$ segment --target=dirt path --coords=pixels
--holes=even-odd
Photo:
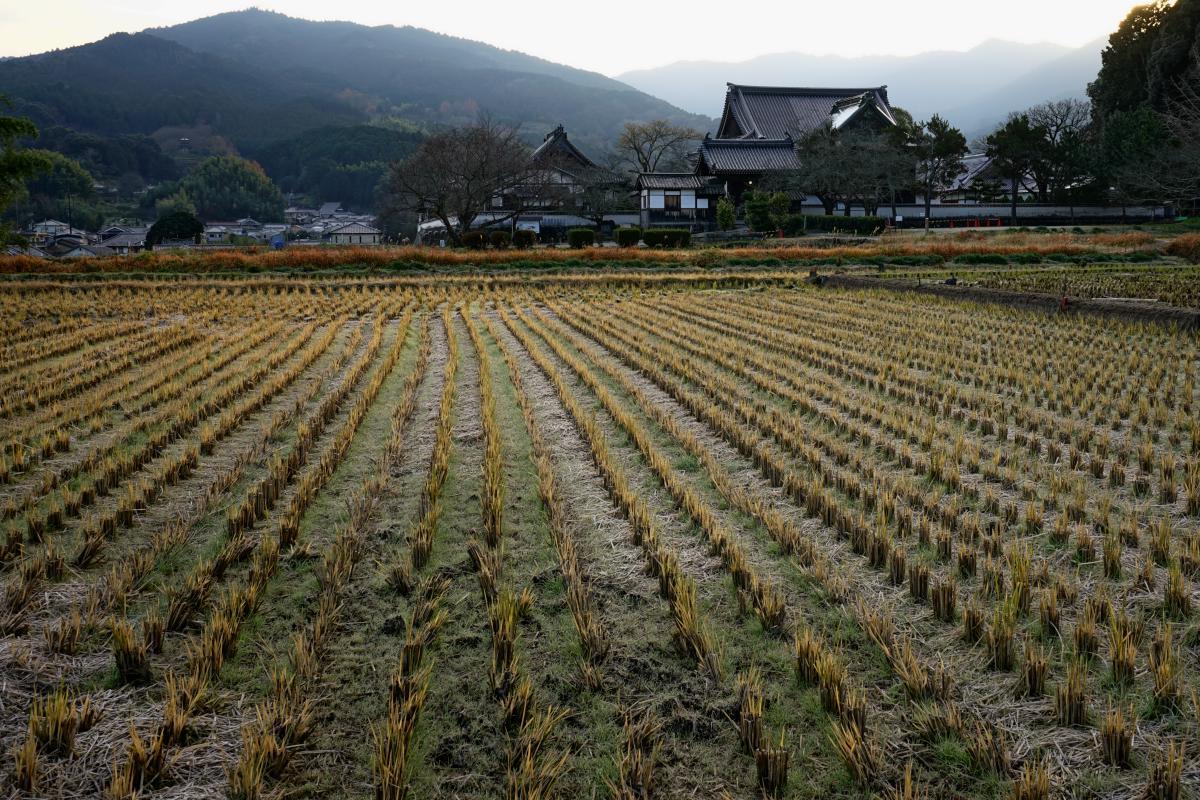
[[[449,615],[431,655],[432,675],[415,746],[424,754],[413,784],[413,796],[455,798],[501,796],[504,776],[504,735],[500,729],[498,706],[490,691],[488,673],[492,655],[487,614],[466,546],[472,539],[481,538],[481,492],[483,452],[478,360],[466,328],[453,308],[451,314],[459,356],[453,412],[452,439],[448,477],[441,495],[442,511],[433,542],[432,558],[422,573],[440,572],[452,580],[443,605]]]
[[[569,508],[592,508],[593,521],[611,515],[618,530],[583,528],[578,535],[581,560],[590,576],[606,629],[613,630],[612,676],[628,702],[648,705],[664,724],[663,784],[670,796],[712,797],[726,791],[736,798],[756,795],[752,762],[740,751],[732,718],[732,696],[729,686],[718,685],[678,654],[669,642],[673,627],[664,602],[658,597],[657,582],[647,577],[637,549],[631,544],[625,522],[617,517],[591,461],[591,450],[576,431],[552,388],[509,331],[501,331],[526,366],[523,376],[536,405],[546,413],[549,430],[563,435],[554,437],[556,463],[562,465]],[[569,368],[548,349],[543,347],[584,407],[594,408],[614,455],[647,502],[658,524],[661,542],[676,552],[683,570],[696,581],[698,597],[719,640],[730,649],[740,650],[743,627],[736,618],[737,604],[719,559],[709,554],[686,517],[675,508],[672,499],[642,461],[637,449]],[[591,486],[593,494],[576,497],[578,490]],[[571,480],[578,473],[590,480]]]

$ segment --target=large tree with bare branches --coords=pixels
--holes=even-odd
[[[1091,119],[1090,105],[1080,100],[1071,98],[1035,105],[1024,112],[1032,125],[1044,132],[1044,145],[1042,157],[1033,159],[1030,164],[1030,175],[1036,185],[1039,201],[1044,202],[1061,199],[1069,193],[1074,183],[1083,178],[1078,161],[1080,146],[1086,135]]]
[[[1167,111],[1161,117],[1165,128],[1172,138],[1171,148],[1164,148],[1159,160],[1159,168],[1150,171],[1151,178],[1162,196],[1182,202],[1194,201],[1200,194],[1200,91],[1191,85],[1181,81],[1177,91],[1177,96],[1168,103]]]
[[[449,236],[456,240],[472,228],[484,213],[497,208],[495,198],[501,198],[500,215],[488,218],[488,226],[504,224],[541,199],[542,169],[530,160],[531,151],[520,139],[515,129],[484,118],[474,125],[438,133],[425,140],[413,155],[392,167],[384,194],[384,203],[389,212],[411,212],[432,217],[442,222]]]
[[[686,153],[704,137],[701,132],[689,127],[676,125],[666,120],[653,120],[646,122],[627,122],[617,141],[617,150],[626,161],[639,172],[648,172],[678,170],[686,167]]]

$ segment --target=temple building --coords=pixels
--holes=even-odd
[[[876,129],[898,124],[887,98],[887,87],[843,88],[766,87],[728,83],[722,115],[715,135],[707,135],[694,155],[694,169],[691,175],[644,173],[638,179],[643,225],[689,225],[701,230],[712,218],[711,213],[698,213],[714,208],[717,197],[727,195],[736,203],[768,174],[796,170],[799,166],[794,143],[826,123],[841,131],[865,125]]]
[[[794,143],[826,123],[841,131],[861,126],[878,127],[896,125],[896,120],[888,102],[886,86],[863,88],[815,88],[751,86],[728,83],[723,111],[716,136],[706,137],[699,150],[696,168],[698,174],[719,178],[725,181],[728,194],[736,201],[767,173],[795,170],[799,166]]]
[[[870,88],[804,88],[748,86],[728,83],[724,107],[715,139],[770,140],[798,139],[828,121],[837,129],[867,122],[895,125],[896,121],[888,102],[886,86]]]

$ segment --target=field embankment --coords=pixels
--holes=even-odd
[[[958,260],[969,262],[988,257],[1010,259],[1015,263],[1035,263],[1045,260],[1082,261],[1112,258],[1145,260],[1159,255],[1167,239],[1142,231],[1115,233],[1039,233],[1015,230],[1001,233],[966,231],[948,235],[882,237],[873,239],[821,237],[811,239],[769,240],[722,248],[702,247],[678,250],[601,247],[578,249],[551,248],[487,250],[390,246],[366,248],[342,247],[295,247],[281,251],[227,249],[148,252],[130,256],[52,261],[24,256],[0,256],[0,275],[91,273],[96,274],[143,273],[202,273],[287,271],[300,272],[351,270],[397,271],[539,269],[609,266],[640,268],[799,265],[836,265],[881,264],[927,266]]]

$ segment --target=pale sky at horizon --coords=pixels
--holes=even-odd
[[[963,13],[963,0],[843,0],[836,2],[805,0],[735,3],[725,0],[694,0],[690,3],[616,0],[607,4],[517,4],[487,0],[460,0],[456,3],[386,3],[370,0],[339,6],[320,0],[256,1],[253,5],[304,19],[343,19],[368,25],[410,25],[479,41],[612,76],[682,60],[739,61],[771,53],[796,51],[822,55],[908,55],[933,50],[966,50],[988,39],[1054,43],[1074,47],[1111,33],[1135,4],[1129,0],[1007,0],[1002,4],[981,5],[982,13]],[[185,3],[150,0],[114,0],[97,4],[88,0],[48,0],[38,3],[4,0],[0,5],[0,56],[19,56],[87,43],[119,31],[134,32],[248,7],[248,0],[195,0]]]

